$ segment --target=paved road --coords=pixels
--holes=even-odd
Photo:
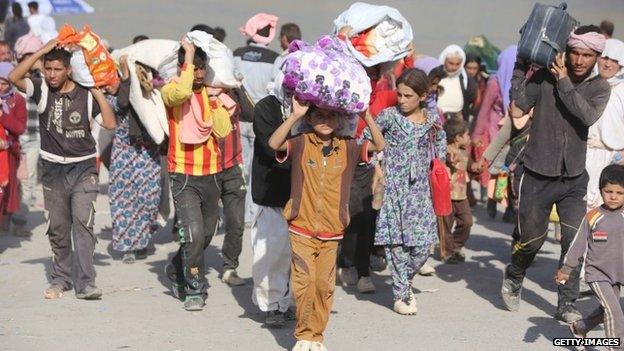
[[[45,301],[41,294],[48,284],[46,277],[50,263],[50,250],[44,231],[41,201],[30,217],[33,236],[28,240],[6,235],[0,237],[0,350],[164,350],[283,350],[293,346],[292,324],[281,330],[263,329],[263,316],[251,301],[251,282],[248,278],[246,287],[228,288],[217,279],[222,261],[218,255],[223,236],[218,234],[206,254],[210,286],[207,306],[203,312],[193,313],[184,311],[181,304],[171,296],[162,269],[178,246],[170,240],[170,227],[162,229],[154,241],[154,251],[148,258],[133,265],[121,264],[119,254],[111,250],[111,233],[101,228],[110,226],[107,197],[101,194],[97,203],[96,233],[99,239],[96,250],[97,284],[105,291],[102,301],[79,301],[69,292],[57,301]],[[567,336],[567,328],[551,318],[556,306],[555,287],[551,280],[557,261],[559,249],[552,239],[548,241],[528,274],[521,309],[517,314],[502,310],[498,294],[503,265],[508,259],[511,226],[487,219],[482,209],[476,209],[476,226],[468,243],[468,262],[459,266],[438,265],[436,277],[415,277],[419,307],[418,316],[400,316],[391,311],[391,290],[388,270],[372,276],[379,292],[372,295],[361,295],[350,289],[337,288],[334,306],[326,336],[326,345],[333,350],[551,350],[553,337]],[[251,267],[249,236],[246,232],[240,270],[241,277],[249,278]],[[580,310],[588,312],[598,304],[587,297],[579,303]],[[596,331],[589,336],[600,337],[604,332]]]

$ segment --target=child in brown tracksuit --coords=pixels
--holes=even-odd
[[[555,281],[559,284],[564,284],[569,278],[570,274],[578,265],[580,259],[584,257],[585,273],[585,279],[601,304],[589,317],[570,323],[570,330],[574,336],[584,338],[588,332],[603,322],[607,338],[618,338],[620,342],[618,347],[606,348],[621,350],[624,336],[624,314],[619,302],[621,287],[624,281],[624,166],[612,164],[608,166],[602,171],[599,182],[601,194],[604,204],[600,207],[591,210],[585,216],[565,258],[562,267],[556,272]]]
[[[296,320],[295,335],[297,342],[293,351],[326,350],[322,343],[332,304],[335,285],[337,246],[349,221],[348,205],[350,189],[355,167],[361,161],[367,161],[369,152],[380,151],[384,148],[384,139],[371,117],[367,112],[365,120],[372,133],[372,142],[366,141],[360,145],[355,140],[336,136],[334,132],[341,117],[334,112],[302,104],[293,98],[293,111],[286,121],[274,132],[269,141],[269,146],[278,152],[279,160],[290,159],[292,163],[291,176],[291,196],[283,211],[289,226],[292,253],[291,274],[291,285],[296,307]],[[305,116],[313,128],[313,132],[304,133],[286,140],[294,124]]]
[[[453,212],[449,215],[444,217],[444,225],[441,229],[441,235],[440,248],[442,259],[449,264],[455,264],[465,261],[465,255],[462,250],[469,236],[473,220],[466,189],[469,180],[467,172],[469,161],[469,157],[466,148],[470,143],[470,138],[468,132],[468,125],[464,120],[454,118],[446,121],[444,128],[447,138],[448,147],[447,164],[451,173],[451,195]]]

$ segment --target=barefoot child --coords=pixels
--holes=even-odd
[[[328,321],[332,305],[336,274],[336,259],[338,243],[349,221],[348,203],[351,183],[356,165],[361,161],[367,161],[369,152],[380,151],[384,148],[384,140],[370,114],[367,113],[364,119],[372,135],[372,142],[366,141],[360,145],[354,139],[339,137],[334,133],[341,117],[339,113],[300,103],[293,97],[291,115],[273,134],[269,141],[269,146],[283,156],[280,160],[290,159],[292,163],[291,178],[291,193],[290,198],[284,209],[284,215],[289,225],[292,258],[290,283],[296,306],[296,320],[295,335],[297,342],[293,350],[301,351],[318,350],[326,350],[322,344],[324,331]],[[292,128],[300,118],[306,118],[314,130],[287,139]]]
[[[619,338],[621,343],[624,336],[624,316],[619,301],[621,285],[624,281],[624,218],[624,165],[609,165],[602,171],[599,182],[603,205],[588,212],[584,219],[564,260],[564,265],[556,272],[555,281],[559,284],[564,284],[569,278],[570,273],[579,263],[580,258],[585,257],[585,280],[590,286],[601,305],[591,315],[570,324],[570,330],[577,337],[585,337],[588,332],[596,327],[599,323],[604,322],[606,336],[610,338]]]

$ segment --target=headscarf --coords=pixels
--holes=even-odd
[[[414,68],[419,69],[423,71],[428,75],[433,69],[442,65],[444,64],[439,61],[439,60],[433,57],[429,56],[425,56],[423,57],[417,58],[414,63]]]
[[[14,47],[15,52],[18,60],[22,59],[25,55],[34,53],[41,49],[44,45],[43,42],[33,33],[31,32],[27,34],[18,38]]]
[[[0,94],[0,100],[5,101],[15,94],[13,86],[10,81],[8,77],[13,70],[15,68],[13,64],[6,62],[0,62],[0,79],[4,80],[9,83],[9,90],[5,93]],[[2,107],[4,113],[9,113],[9,104],[3,102]]]
[[[262,13],[258,13],[247,21],[245,25],[240,28],[241,33],[246,36],[251,38],[254,42],[259,44],[268,45],[274,38],[276,34],[276,29],[278,17],[270,14]],[[257,32],[265,27],[270,25],[270,31],[268,37],[260,36]]]
[[[448,46],[443,50],[439,56],[439,60],[443,65],[445,62],[447,57],[453,55],[459,55],[462,60],[460,65],[461,67],[458,71],[451,73],[447,72],[449,78],[453,78],[459,75],[463,75],[463,86],[465,90],[467,87],[468,77],[466,72],[464,68],[464,65],[466,61],[466,55],[462,48],[457,45],[453,44]]]
[[[570,35],[567,45],[572,48],[590,49],[599,53],[604,52],[606,39],[604,35],[600,33],[594,32],[589,32],[582,34],[575,34],[574,30]]]
[[[608,81],[612,87],[624,82],[624,42],[617,39],[607,39],[605,44],[605,48],[602,53],[601,57],[606,57],[613,60],[617,61],[621,67],[619,72],[614,76],[608,80]]]
[[[497,61],[498,69],[495,75],[501,91],[501,95],[503,100],[505,112],[509,108],[510,100],[511,80],[516,59],[517,53],[517,45],[512,45],[503,50],[499,55]]]

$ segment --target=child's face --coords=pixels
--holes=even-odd
[[[455,141],[456,141],[458,147],[463,148],[468,147],[470,144],[470,137],[468,131],[465,131],[464,133],[456,137]]]
[[[339,120],[338,121],[339,116],[336,112],[322,109],[316,108],[309,117],[309,122],[312,127],[317,134],[323,136],[331,136],[335,130],[338,126]]]
[[[601,189],[601,194],[605,205],[608,209],[613,210],[618,209],[624,205],[624,189],[621,185],[608,183]]]

